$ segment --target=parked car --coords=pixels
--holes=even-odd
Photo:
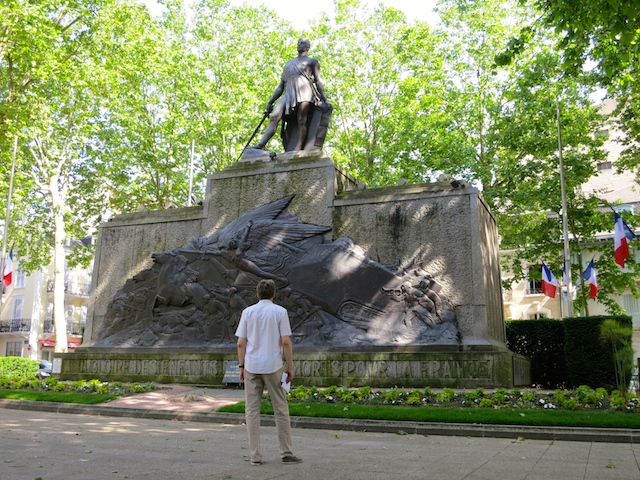
[[[47,361],[41,360],[40,363],[38,371],[37,369],[36,377],[39,379],[43,379],[48,377],[51,376],[52,369],[52,365],[51,363]]]

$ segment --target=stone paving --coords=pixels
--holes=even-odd
[[[247,453],[246,431],[240,416],[231,415],[229,424],[218,418],[212,422],[206,419],[214,404],[233,403],[244,396],[241,390],[198,389],[184,386],[172,386],[167,389],[139,396],[124,398],[92,410],[47,411],[45,404],[38,409],[17,409],[4,401],[0,409],[0,480],[66,479],[291,479],[348,480],[403,479],[474,480],[521,479],[605,480],[609,479],[640,480],[640,442],[569,441],[553,439],[534,439],[502,431],[502,437],[418,434],[388,423],[388,432],[347,431],[355,425],[321,422],[311,428],[293,428],[295,454],[304,459],[300,465],[283,465],[279,459],[275,429],[266,417],[262,430],[265,464],[255,467],[245,461]],[[143,418],[145,412],[165,413],[164,418]],[[188,410],[198,421],[179,420]],[[97,414],[105,409],[111,409],[109,415]]]

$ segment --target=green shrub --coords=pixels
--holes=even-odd
[[[364,387],[359,388],[356,393],[357,398],[360,402],[370,397],[372,389],[368,386],[364,386]]]
[[[476,403],[482,398],[485,396],[485,391],[481,388],[477,388],[473,391],[465,392],[464,395],[463,395],[465,399]]]
[[[16,389],[21,389],[29,386],[29,381],[25,378],[18,378],[13,381],[13,387]]]
[[[442,391],[437,393],[436,396],[437,401],[444,403],[448,403],[452,401],[456,398],[456,391],[450,388],[444,388]]]
[[[337,391],[338,390],[337,386],[333,385],[324,389],[323,389],[319,392],[321,396],[328,397],[334,395]]]
[[[304,386],[298,386],[291,390],[290,394],[292,398],[294,398],[297,400],[303,400],[309,398],[311,395],[311,390],[308,388]]]
[[[60,380],[56,377],[50,376],[44,379],[44,381],[45,385],[51,388],[53,388],[59,381]]]
[[[347,403],[353,403],[355,399],[355,396],[353,391],[346,389],[341,389],[336,392],[336,395],[342,402]]]
[[[395,389],[391,389],[383,393],[382,397],[385,402],[390,404],[394,404],[399,403],[402,397],[404,392],[400,392],[402,391]]]
[[[631,327],[631,318],[627,316],[594,316],[590,317],[564,318],[565,352],[568,386],[572,387],[580,385],[587,385],[593,388],[600,387],[612,388],[616,386],[616,375],[614,354],[610,346],[602,343],[600,339],[602,323],[613,318],[623,327]]]
[[[493,407],[495,403],[494,400],[488,397],[483,397],[485,398],[480,399],[479,406],[483,408],[486,408]]]
[[[91,392],[96,392],[102,383],[101,381],[96,379],[93,379],[88,382],[88,387]]]
[[[145,389],[140,383],[136,382],[133,382],[129,387],[129,391],[132,393],[142,393],[146,390]]]
[[[566,398],[565,392],[559,390],[553,393],[553,397],[555,404],[559,407],[563,407],[565,402]]]
[[[11,378],[8,376],[3,374],[1,375],[0,376],[0,387],[4,388],[10,386],[11,384]]]
[[[577,398],[566,398],[563,403],[563,408],[570,410],[576,410],[581,406],[580,403]]]
[[[531,358],[531,376],[532,384],[541,386],[545,388],[555,388],[564,386],[567,380],[564,349],[564,336],[563,321],[552,319],[537,319],[533,320],[510,320],[506,322],[507,344],[510,350],[527,357]]]
[[[508,390],[504,388],[499,388],[494,392],[493,397],[492,397],[496,404],[501,405],[506,404],[509,398]]]
[[[39,361],[21,357],[11,356],[7,357],[0,357],[0,374],[5,375],[11,378],[25,377],[30,379],[35,378],[36,373],[39,368]]]
[[[75,390],[80,392],[88,390],[88,388],[86,380],[77,380],[79,381],[74,381],[71,385],[71,389]]]

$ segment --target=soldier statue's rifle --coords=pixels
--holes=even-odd
[[[242,150],[240,157],[236,160],[238,161],[241,159],[244,152],[252,141],[259,130],[270,113],[270,109],[266,109],[268,110],[265,110],[261,119],[258,125],[253,132],[253,133],[247,142]]]

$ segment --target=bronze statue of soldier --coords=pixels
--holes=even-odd
[[[269,123],[260,141],[250,148],[254,149],[263,150],[276,131],[278,123],[282,121],[282,135],[285,151],[308,150],[314,150],[321,149],[324,142],[332,108],[326,97],[320,71],[320,64],[318,60],[308,56],[310,42],[305,39],[299,39],[297,46],[298,56],[285,64],[280,83],[267,103],[265,117],[269,115]]]

